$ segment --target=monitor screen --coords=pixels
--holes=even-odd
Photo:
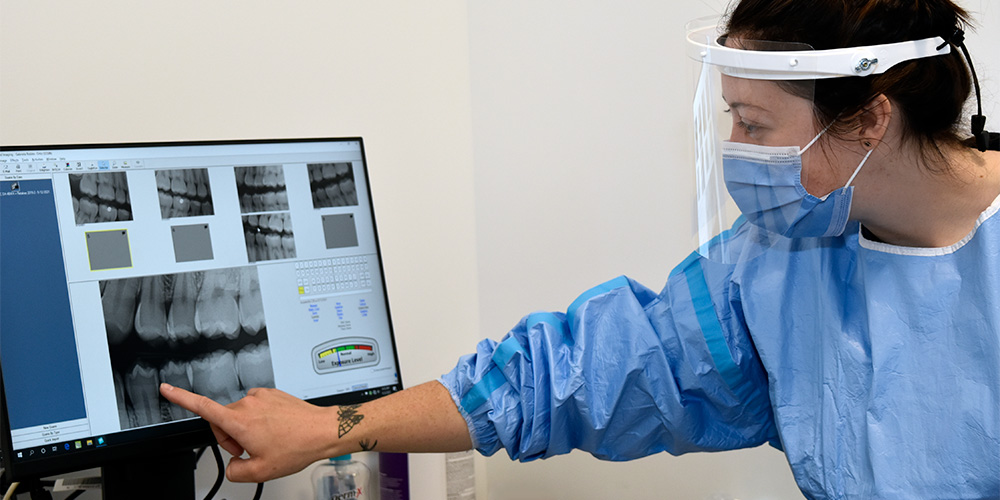
[[[227,405],[254,387],[274,387],[317,404],[356,403],[401,389],[363,147],[361,138],[100,145],[0,147],[0,362],[3,396],[3,454],[11,476],[34,476],[99,465],[104,461],[205,444],[212,438],[204,422],[161,398],[157,389],[161,381],[192,390]]]

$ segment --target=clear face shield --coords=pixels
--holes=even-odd
[[[726,233],[742,214],[755,225],[749,237],[759,240],[757,248],[766,248],[782,237],[836,235],[836,227],[828,228],[812,211],[822,203],[820,218],[831,217],[845,225],[851,194],[845,185],[843,192],[823,188],[823,177],[831,177],[821,147],[815,145],[830,124],[817,122],[814,110],[815,82],[820,79],[878,74],[901,61],[949,52],[949,47],[939,38],[875,46],[821,50],[799,43],[723,38],[719,17],[698,19],[687,24],[687,54],[694,63],[694,89],[693,112],[696,185],[696,219],[695,238],[700,254],[716,262],[734,263],[743,249],[731,247]]]

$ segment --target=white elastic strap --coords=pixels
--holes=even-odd
[[[833,124],[836,120],[835,120],[829,124],[816,135],[805,147],[800,150],[800,155],[806,152],[812,145],[816,143],[819,139]]]
[[[873,148],[867,152],[862,161],[855,170],[847,182],[843,189],[845,190],[849,187],[864,165],[874,150]]]

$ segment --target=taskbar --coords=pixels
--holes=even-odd
[[[108,443],[106,436],[96,436],[83,439],[76,439],[64,442],[52,443],[48,443],[44,445],[25,448],[14,450],[10,459],[15,462],[21,462],[65,455],[73,453],[107,447]]]

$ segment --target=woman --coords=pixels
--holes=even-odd
[[[976,127],[979,148],[969,147],[962,111],[973,87],[960,33],[968,15],[949,0],[896,1],[892,0],[743,0],[731,11],[713,54],[734,50],[748,60],[791,44],[806,44],[817,52],[935,39],[925,54],[890,62],[869,56],[854,61],[857,75],[802,80],[757,78],[732,65],[723,67],[720,88],[732,118],[731,142],[721,146],[727,187],[746,217],[677,266],[659,295],[623,277],[586,292],[564,312],[527,315],[502,342],[485,341],[443,378],[358,407],[316,408],[276,390],[256,390],[227,408],[179,389],[162,387],[163,396],[209,419],[221,445],[236,457],[226,471],[232,481],[262,480],[292,473],[319,459],[365,449],[414,452],[477,449],[490,455],[503,446],[512,458],[527,460],[583,449],[605,459],[623,460],[655,453],[735,449],[769,443],[784,450],[801,490],[811,498],[990,498],[1000,493],[1000,215],[1000,152],[989,149],[1000,139]]]

